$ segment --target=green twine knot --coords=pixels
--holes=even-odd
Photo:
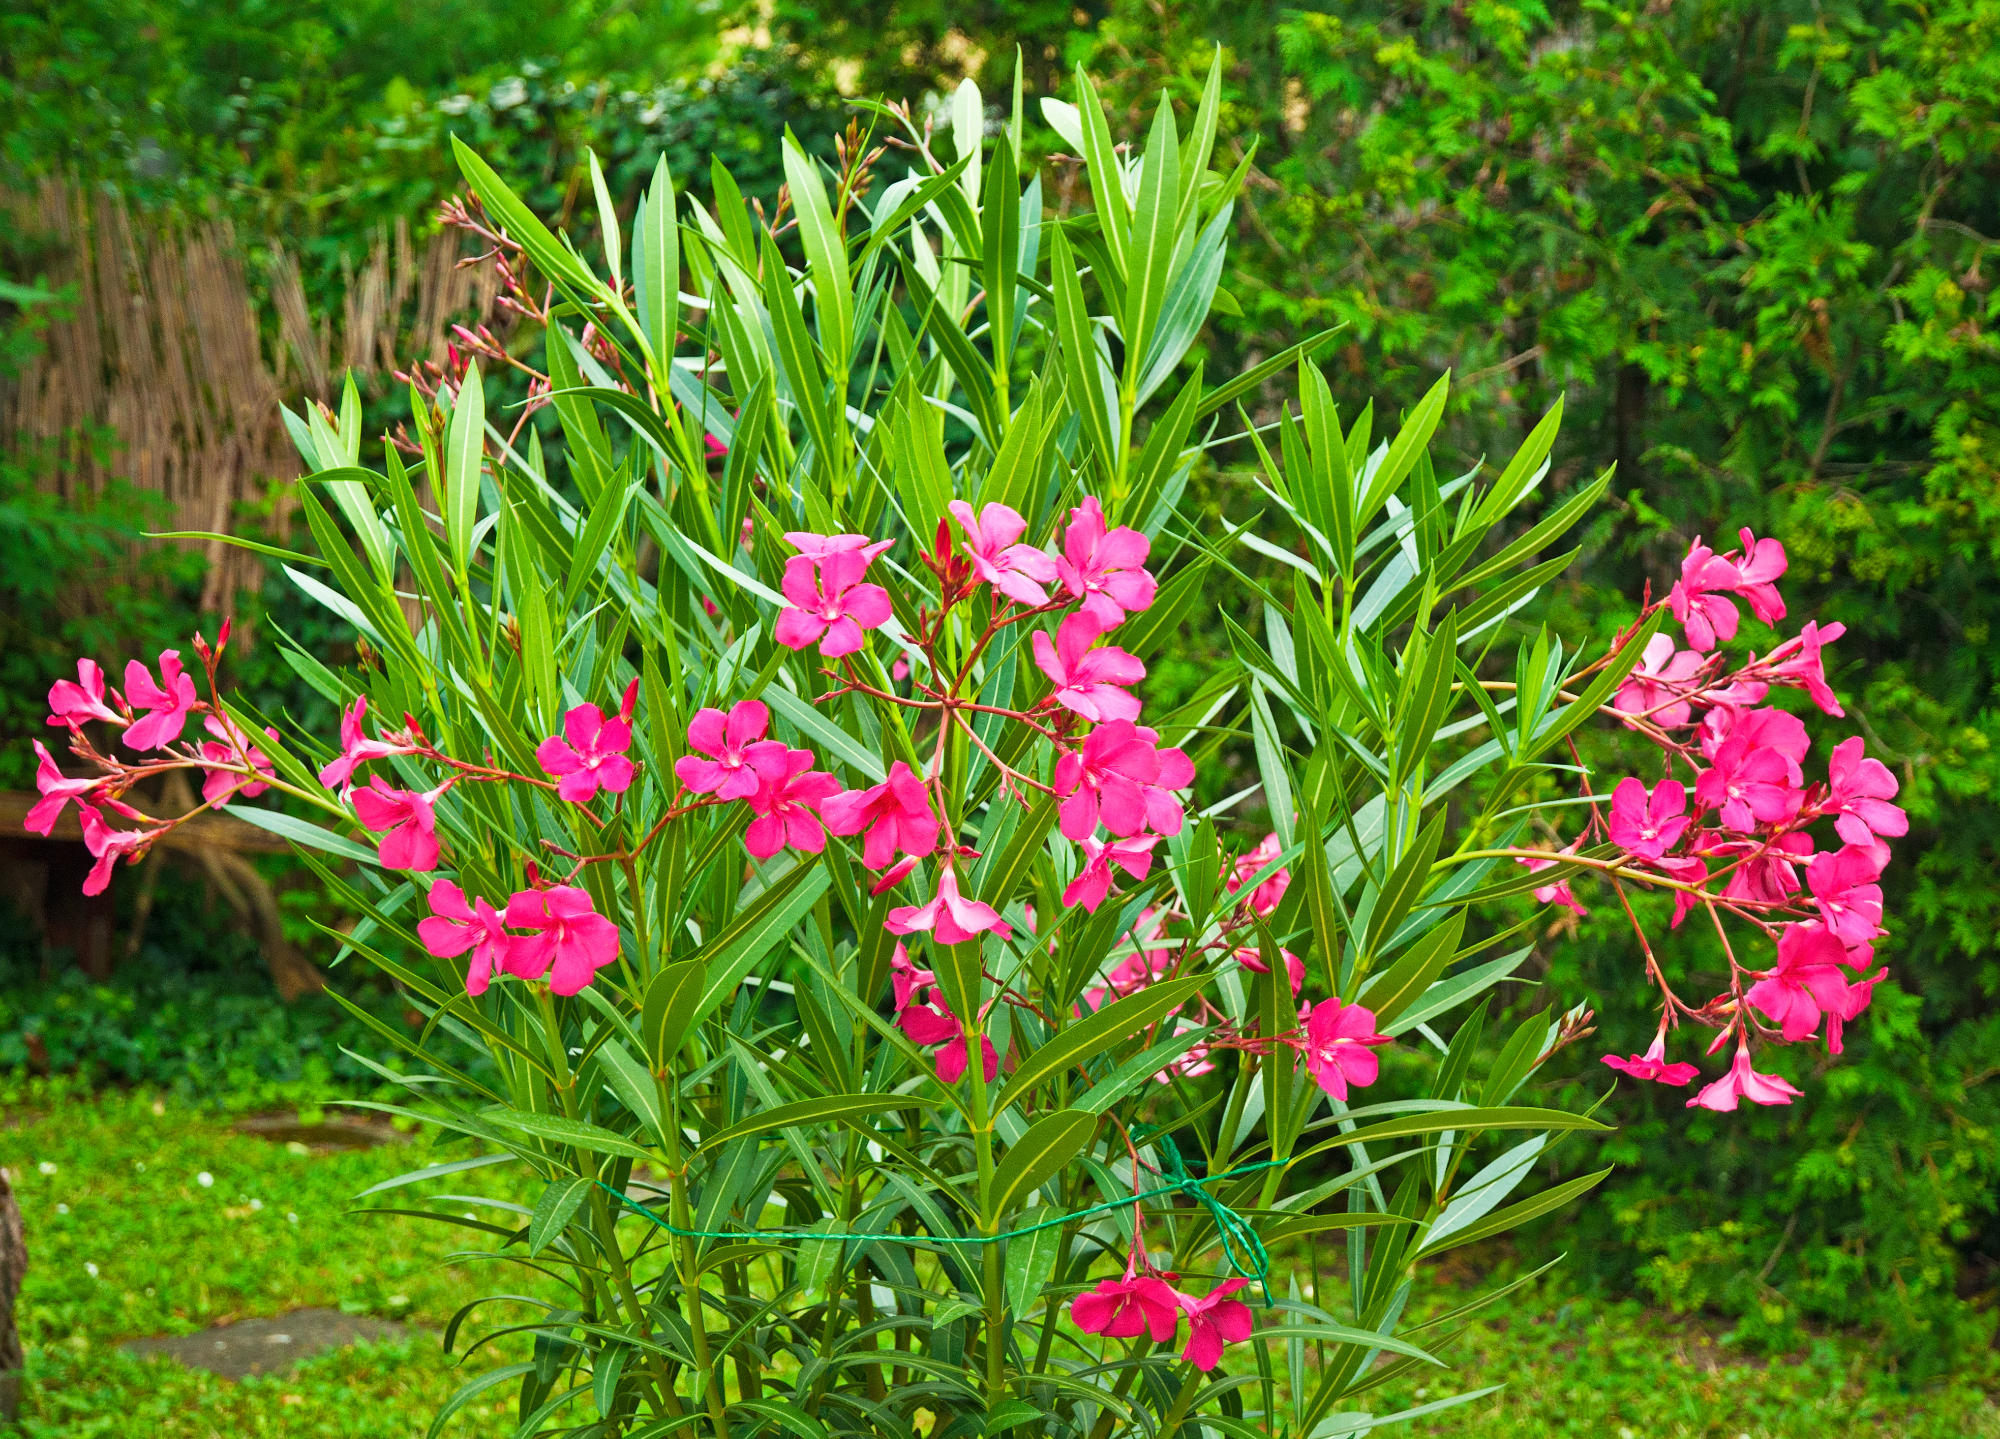
[[[1262,1288],[1267,1308],[1273,1304],[1268,1278],[1270,1260],[1268,1251],[1248,1220],[1210,1193],[1204,1180],[1190,1173],[1173,1139],[1153,1125],[1139,1125],[1130,1132],[1134,1144],[1151,1144],[1160,1158],[1160,1173],[1172,1188],[1202,1204],[1215,1224],[1226,1261],[1239,1277],[1255,1280]]]

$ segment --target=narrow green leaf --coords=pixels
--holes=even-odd
[[[476,361],[467,365],[464,381],[452,407],[446,449],[445,493],[439,498],[443,507],[447,541],[457,573],[464,578],[471,566],[472,538],[478,515],[485,434],[485,410],[479,368]]]
[[[1036,1087],[1086,1059],[1105,1052],[1134,1033],[1156,1023],[1207,982],[1206,976],[1194,976],[1148,987],[1137,994],[1122,998],[1067,1026],[1043,1044],[1026,1055],[1006,1084],[1000,1110],[1026,1099]]]
[[[828,366],[837,378],[846,375],[853,323],[851,283],[844,238],[836,224],[817,164],[808,157],[788,127],[782,144],[783,166],[797,217],[813,290],[820,344]],[[776,259],[774,253],[767,255],[767,264]]]
[[[1037,1120],[1007,1151],[995,1167],[990,1190],[984,1198],[983,1208],[989,1225],[995,1225],[1016,1201],[1053,1178],[1086,1149],[1099,1121],[1099,1115],[1081,1110],[1065,1110]]]
[[[909,1106],[911,1102],[908,1096],[859,1094],[829,1096],[782,1105],[761,1111],[747,1119],[708,1136],[701,1146],[704,1151],[718,1148],[734,1140],[783,1128],[812,1125],[832,1122],[850,1124],[867,1116]]]
[[[482,1119],[493,1125],[590,1152],[654,1163],[656,1156],[648,1150],[613,1132],[596,1125],[558,1115],[535,1113],[498,1105],[487,1107],[480,1112]]]
[[[530,1256],[537,1254],[562,1232],[592,1189],[591,1179],[570,1177],[553,1181],[546,1185],[536,1203],[529,1225],[528,1250]]]

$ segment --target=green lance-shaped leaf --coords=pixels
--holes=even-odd
[[[621,255],[622,237],[616,208],[613,202],[599,161],[593,149],[586,150],[592,184],[599,215],[600,232],[606,266],[614,285],[622,288],[623,276]]]
[[[807,260],[815,299],[819,340],[828,366],[837,377],[846,375],[853,320],[853,296],[844,237],[835,221],[817,164],[807,156],[788,128],[783,141],[783,164]],[[777,259],[774,251],[766,260],[768,265]]]
[[[1124,188],[1122,169],[1096,88],[1080,65],[1076,70],[1078,115],[1081,123],[1084,158],[1087,162],[1091,190],[1101,229],[1118,278],[1126,276],[1131,210]]]
[[[1075,1110],[1067,1110],[1038,1119],[1007,1151],[997,1165],[983,1206],[988,1224],[993,1226],[1018,1200],[1057,1175],[1087,1148],[1100,1117],[1096,1114]]]
[[[995,389],[1006,394],[1010,348],[1014,329],[1013,312],[1018,301],[1019,285],[1018,270],[1021,245],[1020,218],[1020,190],[1012,147],[997,146],[992,167],[986,176],[981,218],[982,257]]]
[[[1404,954],[1362,991],[1358,1001],[1375,1013],[1378,1029],[1398,1016],[1428,990],[1455,954],[1465,924],[1465,911],[1461,909],[1453,912],[1447,920],[1423,936]]]
[[[1429,754],[1434,737],[1450,710],[1456,672],[1457,622],[1456,612],[1448,612],[1425,642],[1421,665],[1413,669],[1402,700],[1395,754],[1394,784],[1398,789],[1407,784]]]
[[[1170,102],[1162,95],[1146,151],[1137,205],[1134,211],[1128,256],[1128,273],[1123,335],[1126,347],[1126,391],[1136,394],[1150,338],[1158,320],[1169,285],[1177,237],[1174,226],[1179,198],[1179,146]]]
[[[1068,384],[1070,405],[1079,414],[1088,445],[1107,475],[1116,467],[1118,452],[1116,434],[1092,326],[1077,272],[1076,255],[1060,225],[1053,233],[1051,277],[1058,333]]]
[[[656,1157],[646,1149],[611,1131],[596,1125],[558,1115],[535,1113],[504,1106],[489,1106],[481,1111],[481,1118],[492,1125],[591,1152],[650,1162]]]
[[[803,1290],[816,1294],[825,1292],[841,1268],[846,1241],[834,1239],[809,1239],[799,1242],[796,1261],[796,1281]],[[831,1233],[838,1228],[838,1220],[828,1216],[817,1221],[809,1228]]]
[[[592,1188],[591,1179],[570,1177],[549,1182],[537,1200],[530,1221],[528,1239],[528,1251],[531,1256],[537,1254],[562,1232]]]
[[[485,408],[478,364],[468,364],[464,380],[453,405],[448,431],[445,458],[445,493],[442,498],[447,541],[457,573],[463,578],[469,572],[474,528],[477,520],[481,486],[480,480],[485,434]]]
[[[702,960],[687,960],[665,966],[648,985],[641,1011],[640,1035],[649,1065],[655,1074],[664,1074],[683,1042],[699,1008],[707,985],[708,966]]]
[[[635,234],[634,276],[641,325],[664,377],[674,350],[680,264],[676,198],[666,156],[663,152],[657,163],[643,213],[643,222]]]
[[[1062,1226],[1052,1224],[1046,1228],[1033,1227],[1057,1217],[1059,1213],[1052,1206],[1039,1205],[1019,1216],[1016,1230],[1031,1230],[1027,1233],[1017,1232],[1007,1240],[1005,1262],[1005,1288],[1011,1311],[1017,1319],[1026,1314],[1052,1276],[1061,1246]]]
[[[1442,415],[1449,391],[1450,372],[1448,370],[1426,394],[1402,426],[1378,468],[1368,482],[1368,488],[1356,512],[1356,525],[1365,528],[1390,495],[1394,492],[1428,444]]]
[[[1362,972],[1366,973],[1384,940],[1395,933],[1422,893],[1440,845],[1448,816],[1441,811],[1426,826],[1381,887],[1369,918],[1362,950]]]
[[[1104,1052],[1145,1027],[1158,1022],[1207,982],[1206,976],[1195,976],[1148,987],[1139,993],[1118,1000],[1068,1026],[1022,1059],[1002,1096],[1001,1110],[1027,1098],[1037,1085],[1046,1082],[1077,1063]]]
[[[666,1145],[668,1118],[662,1108],[659,1087],[651,1073],[615,1037],[605,1041],[598,1051],[598,1059],[603,1068],[607,1085],[629,1112],[643,1123],[656,1142]]]
[[[704,1151],[718,1148],[736,1139],[777,1129],[834,1122],[852,1124],[871,1115],[909,1106],[908,1096],[849,1094],[822,1097],[778,1106],[761,1111],[747,1119],[708,1136],[701,1146]]]
[[[1530,1220],[1563,1207],[1601,1183],[1613,1170],[1607,1168],[1557,1186],[1493,1213],[1479,1222],[1442,1236],[1437,1249],[1419,1248],[1416,1258],[1422,1259],[1443,1251],[1507,1232]]]
[[[491,167],[454,134],[452,140],[454,153],[462,173],[488,213],[496,221],[527,250],[535,265],[551,278],[593,295],[604,288],[581,260],[534,216]]]

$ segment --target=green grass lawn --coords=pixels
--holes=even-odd
[[[0,1162],[13,1176],[26,1221],[32,1262],[22,1309],[30,1362],[22,1428],[33,1439],[147,1435],[167,1439],[421,1437],[440,1403],[465,1380],[518,1356],[514,1350],[482,1351],[464,1364],[440,1352],[436,1334],[458,1306],[485,1291],[524,1289],[518,1269],[449,1261],[449,1230],[404,1219],[358,1219],[347,1212],[359,1190],[430,1161],[422,1142],[316,1156],[231,1132],[226,1120],[146,1096],[69,1097],[51,1090],[0,1130]],[[1859,1433],[1911,1439],[2000,1439],[2000,1414],[1973,1380],[1906,1394],[1877,1372],[1865,1341],[1827,1337],[1805,1353],[1766,1361],[1735,1353],[1710,1326],[1567,1294],[1556,1279],[1489,1313],[1447,1354],[1457,1369],[1404,1380],[1375,1396],[1378,1413],[1505,1381],[1503,1394],[1387,1432],[1503,1439],[1579,1435],[1615,1439],[1849,1439]],[[350,1348],[303,1363],[286,1378],[232,1383],[161,1360],[136,1361],[115,1352],[122,1339],[193,1331],[229,1319],[277,1316],[304,1306],[338,1307],[416,1325],[410,1341]],[[501,1386],[445,1426],[451,1437],[511,1434],[512,1386]],[[483,1169],[396,1193],[507,1196],[506,1179]],[[1445,1291],[1424,1302],[1439,1309],[1465,1300],[1464,1291]]]

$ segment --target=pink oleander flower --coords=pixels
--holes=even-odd
[[[1648,717],[1664,729],[1688,724],[1692,709],[1686,697],[1706,660],[1694,650],[1676,651],[1672,637],[1661,632],[1648,641],[1640,661],[1614,697],[1613,708],[1625,714]]]
[[[1633,856],[1656,861],[1678,841],[1691,822],[1686,812],[1686,791],[1680,783],[1664,779],[1649,792],[1642,780],[1627,776],[1613,790],[1609,828],[1610,840]]]
[[[250,740],[233,721],[224,716],[210,714],[205,718],[204,727],[215,739],[201,743],[198,751],[208,767],[202,790],[203,801],[211,808],[220,808],[239,794],[244,798],[254,798],[268,790],[268,784],[222,766],[239,766],[246,763],[266,777],[274,774],[273,764]],[[275,741],[279,736],[275,729],[267,727],[264,734]]]
[[[787,749],[780,745],[781,755],[748,800],[755,817],[744,832],[745,849],[755,858],[768,859],[786,846],[806,853],[821,853],[826,842],[818,810],[825,801],[840,792],[840,783],[831,773],[812,770],[813,752],[803,749]]]
[[[1305,974],[1305,968],[1302,960],[1288,949],[1281,949],[1280,954],[1287,971],[1292,994],[1295,999],[1301,991]],[[1260,949],[1253,947],[1240,947],[1233,951],[1234,958],[1245,969],[1258,974],[1267,974],[1271,970],[1264,960]]]
[[[48,701],[51,712],[47,724],[74,726],[95,718],[119,725],[126,724],[125,718],[105,704],[106,685],[101,668],[92,659],[80,658],[77,663],[78,681],[57,680],[49,690]]]
[[[1148,827],[1148,787],[1160,780],[1161,754],[1130,720],[1115,720],[1095,727],[1077,750],[1062,752],[1056,763],[1052,782],[1058,795],[1063,797],[1059,810],[1061,832],[1066,838],[1079,842],[1094,833],[1100,821],[1114,836],[1133,836]]]
[[[147,668],[136,659],[127,663],[124,695],[135,711],[148,711],[124,730],[123,743],[136,750],[160,749],[179,739],[187,719],[199,703],[193,678],[182,672],[178,650],[167,650],[159,655],[160,684],[156,684]]]
[[[1532,897],[1540,904],[1555,904],[1580,916],[1587,916],[1590,911],[1575,898],[1568,878],[1562,878],[1550,884],[1537,887],[1532,892]],[[1516,862],[1537,873],[1557,865],[1556,859],[1536,859],[1517,855]],[[1575,855],[1581,839],[1573,841],[1555,853],[1563,855]]]
[[[878,585],[861,581],[872,555],[872,547],[831,550],[816,558],[802,553],[787,561],[781,588],[793,607],[781,610],[774,631],[776,641],[796,651],[818,641],[821,656],[834,659],[862,649],[863,631],[877,628],[889,620],[893,611],[887,590]]]
[[[77,800],[80,809],[89,809],[85,797],[105,782],[104,776],[77,779],[65,778],[41,742],[37,740],[31,743],[37,758],[37,786],[41,798],[28,812],[23,821],[24,830],[46,837],[51,834],[64,806],[72,800]]]
[[[1164,1279],[1129,1271],[1123,1279],[1104,1279],[1092,1290],[1075,1297],[1070,1316],[1081,1331],[1113,1338],[1133,1338],[1145,1332],[1156,1343],[1170,1342],[1178,1329],[1181,1297]]]
[[[1889,802],[1899,791],[1899,781],[1880,761],[1864,756],[1864,740],[1854,735],[1834,748],[1829,763],[1830,807],[1839,812],[1835,827],[1843,840],[1856,845],[1869,845],[1875,836],[1899,837],[1908,833],[1908,819],[1904,810]]]
[[[1826,682],[1823,659],[1823,647],[1836,641],[1845,634],[1845,624],[1835,623],[1823,626],[1809,620],[1795,638],[1778,647],[1766,660],[1773,678],[1779,682],[1805,689],[1816,705],[1830,717],[1844,717],[1844,709]]]
[[[891,974],[895,1006],[900,1011],[910,1006],[922,988],[936,984],[934,971],[917,969],[910,960],[905,945],[899,941],[895,944],[892,955]]]
[[[899,907],[889,911],[884,923],[890,933],[900,935],[929,931],[936,942],[948,945],[964,943],[989,930],[1004,939],[1012,936],[1011,926],[989,904],[962,896],[954,866],[948,862],[940,868],[935,894],[925,905]]]
[[[674,763],[675,775],[694,794],[714,794],[720,799],[733,801],[752,797],[764,779],[763,770],[783,767],[786,747],[777,741],[765,741],[770,713],[762,701],[739,700],[725,716],[718,708],[702,708],[689,723],[687,734],[690,747],[709,759],[687,754]]]
[[[1880,934],[1883,912],[1882,891],[1876,882],[1881,872],[1880,856],[1867,847],[1848,844],[1839,850],[1817,854],[1807,865],[1806,884],[1829,932],[1844,944],[1865,944]]]
[[[1058,577],[1054,558],[1029,544],[1017,543],[1027,527],[1027,521],[1009,506],[990,502],[976,517],[971,506],[963,501],[952,501],[948,508],[967,536],[966,550],[975,574],[1001,594],[1021,605],[1040,607],[1050,602],[1044,586]]]
[[[1786,616],[1786,608],[1774,582],[1787,571],[1788,559],[1782,543],[1772,538],[1756,539],[1748,527],[1739,531],[1742,552],[1733,561],[1738,572],[1737,594],[1747,601],[1755,617],[1767,624],[1774,624]]]
[[[1116,627],[1131,612],[1144,610],[1154,603],[1156,580],[1142,568],[1150,552],[1150,541],[1138,531],[1122,526],[1108,531],[1100,502],[1093,496],[1086,496],[1081,506],[1073,509],[1064,538],[1064,553],[1054,564],[1068,594],[1082,601],[1082,611],[1094,617],[1104,632]]]
[[[1710,875],[1705,861],[1697,857],[1663,857],[1655,863],[1668,877],[1684,885],[1702,886]],[[1698,901],[1698,896],[1685,889],[1673,890],[1674,910],[1670,922],[1670,930],[1677,929]]]
[[[79,817],[86,847],[96,862],[82,885],[82,894],[93,897],[103,893],[109,884],[114,865],[119,858],[128,856],[135,862],[167,827],[162,825],[151,829],[114,830],[104,819],[100,810],[93,805],[79,801]]]
[[[1064,890],[1062,900],[1065,905],[1081,905],[1093,915],[1107,896],[1113,881],[1111,870],[1114,864],[1136,880],[1143,880],[1149,872],[1152,860],[1151,851],[1161,837],[1154,835],[1103,842],[1087,834],[1079,843],[1085,854],[1085,862],[1074,879]]]
[[[510,938],[507,971],[534,980],[548,973],[551,990],[557,995],[572,996],[592,982],[596,971],[616,961],[620,942],[617,925],[595,912],[589,893],[578,886],[556,886],[548,889],[517,892],[509,898],[504,921],[510,926],[537,932]]]
[[[454,781],[448,780],[428,793],[393,788],[377,775],[366,789],[356,788],[350,797],[363,827],[384,835],[378,850],[380,862],[385,868],[427,872],[436,868],[440,851],[435,832],[434,803]]]
[[[934,1056],[937,1077],[946,1084],[955,1084],[968,1069],[968,1050],[961,1024],[935,984],[934,971],[916,969],[909,961],[904,946],[898,942],[892,960],[892,973],[897,1009],[897,1022],[911,1042],[924,1046],[943,1045]],[[999,1070],[999,1056],[990,1038],[981,1035],[982,1065],[986,1082],[992,1082]],[[927,1001],[922,994],[925,987],[930,987]]]
[[[1707,844],[1706,853],[1727,863],[1746,855],[1731,872],[1723,891],[1724,898],[1781,904],[1801,889],[1795,866],[1812,859],[1814,848],[1811,836],[1802,833],[1788,832],[1779,834],[1766,843],[1735,841]]]
[[[359,766],[373,760],[418,752],[414,745],[367,739],[362,724],[368,705],[367,697],[363,696],[342,712],[340,731],[342,753],[319,771],[320,783],[329,788],[337,788],[342,799],[349,799],[353,786],[353,774]]]
[[[1235,861],[1231,873],[1225,877],[1225,893],[1233,895],[1281,855],[1284,848],[1275,833],[1270,833],[1256,846]],[[1268,917],[1275,912],[1289,886],[1291,877],[1288,869],[1280,867],[1255,886],[1247,898],[1249,909],[1259,916]]]
[[[1210,1047],[1206,1041],[1196,1041],[1180,1056],[1152,1076],[1155,1083],[1170,1084],[1175,1077],[1192,1078],[1215,1071],[1216,1066],[1210,1055]],[[1197,1027],[1184,1020],[1176,1019],[1173,1032],[1177,1035]]]
[[[440,878],[432,883],[427,899],[432,914],[418,922],[418,935],[427,952],[437,958],[453,958],[472,950],[465,983],[468,994],[476,996],[485,992],[495,971],[508,971],[509,951],[514,938],[504,929],[502,916],[483,898],[469,902],[458,884]]]
[[[935,1071],[939,1080],[948,1085],[956,1084],[968,1070],[968,1047],[964,1036],[961,1032],[944,1044],[935,1054]],[[983,1079],[990,1085],[999,1072],[1000,1059],[991,1039],[982,1034],[981,1039]]]
[[[547,774],[558,779],[557,796],[565,802],[581,804],[594,800],[600,789],[612,794],[624,793],[632,783],[636,769],[625,753],[631,744],[632,732],[628,713],[608,720],[595,703],[585,703],[569,710],[563,720],[563,735],[547,737],[536,749],[536,760]]]
[[[1743,703],[1719,703],[1704,716],[1699,731],[1699,741],[1703,756],[1713,762],[1731,739],[1742,739],[1750,749],[1765,748],[1774,749],[1796,763],[1803,763],[1812,745],[1803,723],[1798,717],[1780,710],[1754,707],[1747,701]],[[1707,698],[1719,700],[1724,691],[1709,691]]]
[[[809,532],[786,532],[784,538],[805,557],[816,563],[836,554],[859,552],[865,565],[893,546],[893,540],[871,542],[867,536],[858,534],[843,534],[824,536]],[[746,526],[751,522],[746,515]],[[750,532],[745,530],[746,540]]]
[[[1788,1105],[1793,1098],[1801,1097],[1801,1092],[1780,1077],[1764,1075],[1753,1070],[1749,1050],[1740,1042],[1731,1068],[1725,1075],[1709,1084],[1687,1102],[1687,1107],[1701,1107],[1720,1112],[1731,1112],[1737,1108],[1741,1097],[1761,1105]]]
[[[1605,1064],[1636,1079],[1657,1082],[1682,1088],[1700,1075],[1698,1067],[1690,1063],[1668,1063],[1665,1059],[1665,1035],[1664,1031],[1658,1033],[1645,1055],[1622,1058],[1615,1055],[1601,1056]]]
[[[1146,799],[1146,827],[1165,837],[1178,836],[1185,822],[1185,810],[1178,792],[1191,788],[1195,780],[1195,768],[1189,756],[1179,747],[1156,748],[1159,770],[1156,780],[1143,786]],[[1144,742],[1158,747],[1160,738],[1158,731],[1140,725],[1135,732]]]
[[[1136,719],[1141,709],[1140,701],[1122,688],[1138,683],[1147,674],[1142,662],[1122,649],[1113,646],[1091,649],[1102,632],[1099,620],[1090,611],[1080,611],[1064,618],[1052,643],[1046,631],[1036,631],[1031,639],[1036,662],[1054,685],[1053,702],[1094,723]]]
[[[1728,594],[1737,590],[1743,581],[1735,565],[1714,553],[1697,538],[1684,559],[1680,578],[1669,593],[1669,604],[1677,620],[1683,625],[1690,648],[1703,654],[1713,650],[1718,640],[1727,641],[1733,638],[1739,625],[1739,614]]]
[[[1849,987],[1840,967],[1847,961],[1847,952],[1838,939],[1817,924],[1789,924],[1777,944],[1777,965],[1747,991],[1746,1000],[1781,1028],[1786,1043],[1803,1041],[1816,1031],[1823,1012],[1841,1014],[1849,1008]]]
[[[1799,787],[1803,778],[1796,760],[1772,747],[1755,747],[1755,738],[1740,727],[1713,755],[1713,767],[1700,773],[1696,782],[1696,801],[1702,809],[1717,809],[1723,826],[1739,833],[1751,833],[1761,824],[1788,824],[1798,813],[1805,796]]]
[[[1250,1283],[1247,1279],[1236,1277],[1224,1281],[1204,1296],[1197,1298],[1180,1292],[1175,1296],[1191,1323],[1188,1340],[1181,1357],[1200,1371],[1211,1371],[1220,1363],[1225,1345],[1248,1340],[1253,1332],[1253,1315],[1248,1305],[1229,1296]]]
[[[1306,1028],[1303,1050],[1308,1070],[1323,1091],[1344,1102],[1348,1097],[1350,1085],[1357,1088],[1370,1086],[1377,1078],[1380,1063],[1373,1047],[1392,1042],[1390,1038],[1375,1032],[1375,1014],[1363,1006],[1343,1003],[1337,998],[1330,998],[1300,1012]]]
[[[863,865],[870,870],[882,870],[899,850],[914,859],[930,855],[935,849],[941,824],[932,810],[926,785],[903,760],[894,761],[884,782],[870,788],[834,794],[823,801],[819,810],[826,829],[836,835],[849,836],[864,832]]]
[[[712,459],[726,457],[729,452],[729,447],[717,437],[711,433],[704,433],[704,450],[705,458]]]

